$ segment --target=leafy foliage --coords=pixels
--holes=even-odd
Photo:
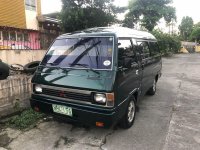
[[[35,126],[39,119],[41,119],[43,116],[43,114],[35,112],[31,109],[29,109],[24,111],[19,115],[15,116],[9,119],[8,123],[7,124],[8,126],[19,129],[25,129],[31,126]]]
[[[125,11],[125,7],[116,7],[112,4],[113,0],[62,0],[63,4],[62,12],[60,17],[62,22],[62,27],[65,32],[72,32],[77,30],[81,30],[87,28],[95,27],[100,26],[106,26],[115,22],[116,20],[116,13],[121,13]]]
[[[192,41],[196,41],[196,42],[200,43],[200,21],[199,23],[195,24],[192,32],[190,36],[190,40]]]
[[[170,53],[176,53],[180,50],[181,46],[181,43],[179,37],[176,35],[171,35],[158,30],[154,30],[152,33],[158,40],[159,47],[163,55],[166,55]]]
[[[182,21],[179,27],[181,38],[182,36],[183,40],[189,40],[189,38],[192,32],[194,23],[193,24],[193,19],[191,17],[185,16],[187,17],[183,17],[182,20]]]
[[[169,4],[173,1],[171,0],[130,0],[129,5],[129,13],[127,14],[126,15],[124,22],[124,26],[131,27],[138,23],[139,22],[140,22],[142,26],[146,28],[147,30],[152,31],[157,24],[160,19],[164,17],[165,21],[168,23],[170,23],[173,19],[176,20],[176,11],[174,7],[167,5]]]

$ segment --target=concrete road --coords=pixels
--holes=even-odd
[[[151,97],[146,96],[139,102],[139,111],[136,118],[134,126],[128,130],[124,130],[119,128],[115,129],[110,129],[86,128],[74,126],[64,123],[59,123],[52,120],[39,123],[36,128],[26,131],[21,131],[10,129],[3,129],[0,134],[0,150],[5,148],[7,149],[20,150],[24,149],[29,150],[67,149],[72,150],[97,150],[101,149],[106,150],[176,150],[200,150],[200,54],[188,54],[184,55],[175,55],[171,58],[163,58],[163,75],[158,84],[157,94]]]

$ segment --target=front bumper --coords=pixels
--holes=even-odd
[[[70,103],[69,102],[46,98],[33,98],[33,95],[30,101],[31,106],[34,110],[35,107],[39,108],[39,111],[44,113],[49,114],[63,118],[67,120],[78,122],[89,125],[96,126],[96,122],[101,122],[103,123],[105,128],[109,128],[110,127],[117,122],[117,113],[115,109],[111,108],[105,108],[93,106],[83,105],[82,104]],[[54,113],[52,108],[52,104],[62,105],[65,106],[70,107],[72,108],[73,116],[74,117],[71,117],[56,113]]]

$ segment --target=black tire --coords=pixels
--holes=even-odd
[[[151,87],[148,91],[147,94],[152,96],[155,95],[157,88],[157,82],[155,78],[153,84]]]
[[[31,62],[25,65],[24,68],[24,72],[27,73],[33,74],[37,69],[38,65],[39,67],[40,61],[34,61],[32,62]]]
[[[9,76],[9,66],[6,64],[2,62],[0,62],[0,80],[4,80],[8,78],[7,77]]]
[[[125,129],[127,129],[131,127],[132,127],[133,124],[135,119],[136,113],[136,103],[135,105],[136,101],[134,97],[132,97],[131,101],[130,99],[126,110],[126,112],[121,121],[120,122],[120,126]],[[130,111],[131,105],[133,105],[132,109]],[[132,115],[130,114],[129,116],[129,113],[132,113],[130,112],[134,113]]]

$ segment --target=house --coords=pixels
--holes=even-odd
[[[51,33],[58,34],[58,35],[62,33],[59,32],[61,32],[60,23],[61,21],[57,18],[59,18],[59,13],[55,12],[53,13],[41,15],[38,16],[37,19],[39,23],[39,27],[41,31],[43,31],[47,33]]]
[[[42,16],[41,11],[41,0],[1,0],[0,3],[0,49],[44,49],[48,47],[49,45],[57,35],[55,35],[59,33],[53,32],[49,32],[42,30],[40,26],[41,24],[38,19],[39,16]],[[55,23],[58,27],[58,20],[56,20]],[[49,28],[47,29],[51,30],[53,29]]]

